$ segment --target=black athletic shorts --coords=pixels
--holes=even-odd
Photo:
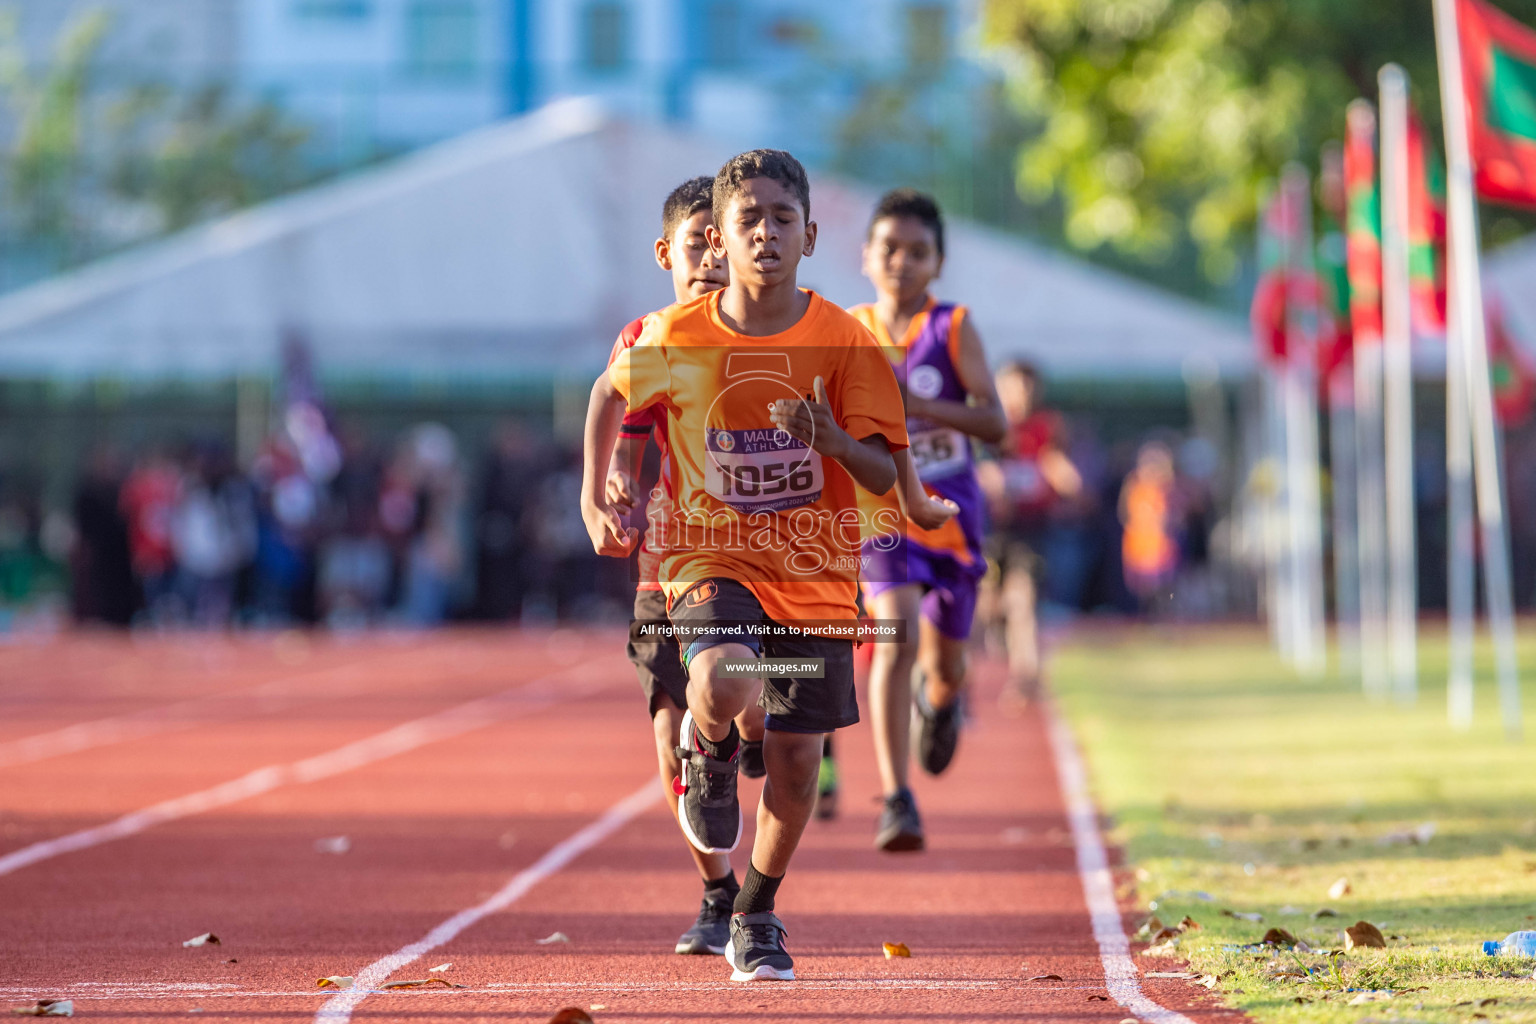
[[[859,715],[854,685],[853,641],[809,635],[761,638],[739,631],[742,624],[771,622],[748,587],[733,579],[716,578],[700,581],[676,597],[669,608],[672,624],[696,632],[690,643],[682,644],[684,660],[707,648],[727,643],[741,643],[753,648],[761,657],[804,660],[821,659],[825,668],[821,678],[765,677],[760,704],[766,711],[765,729],[806,734],[828,732],[858,723]]]
[[[649,714],[654,718],[664,697],[679,709],[686,709],[687,672],[683,665],[677,640],[669,636],[636,641],[632,634],[627,646],[627,656],[635,668],[648,703]],[[639,589],[636,593],[633,612],[634,621],[666,622],[668,617],[664,592],[656,589]]]

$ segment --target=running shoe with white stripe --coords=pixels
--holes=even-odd
[[[734,913],[730,922],[730,938],[724,953],[733,966],[732,981],[777,980],[794,980],[793,961],[784,944],[786,930],[779,919],[770,911],[751,914]]]
[[[682,762],[682,777],[673,784],[679,798],[679,822],[686,837],[695,848],[704,853],[730,853],[738,845],[744,825],[737,792],[737,780],[740,746],[728,761],[718,761],[708,757],[700,748],[691,712],[686,712],[682,720],[677,754]]]

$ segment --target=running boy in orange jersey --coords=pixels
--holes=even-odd
[[[661,405],[667,424],[675,508],[666,528],[661,576],[689,675],[688,710],[681,727],[681,824],[696,847],[713,853],[735,848],[743,825],[736,790],[740,739],[734,721],[760,683],[767,717],[763,752],[767,771],[749,869],[734,905],[727,950],[734,980],[794,978],[783,925],[773,912],[777,892],[813,808],[823,734],[858,721],[851,654],[861,530],[856,489],[884,494],[897,480],[892,450],[906,447],[906,434],[896,376],[866,330],[844,311],[795,283],[799,260],[815,250],[808,181],[800,163],[783,151],[757,150],[732,158],[715,177],[710,246],[730,267],[726,288],[656,314],[635,346],[624,352],[594,386],[587,420],[582,505],[588,531],[599,554],[625,554],[637,539],[603,493],[603,480],[624,410]],[[776,674],[754,664],[764,655],[781,661]]]
[[[662,233],[655,243],[656,264],[671,274],[677,303],[684,303],[722,287],[728,278],[725,262],[712,255],[705,233],[711,221],[713,177],[701,176],[683,183],[667,196],[662,210]],[[683,771],[675,749],[686,704],[687,679],[675,638],[660,637],[628,644],[627,652],[646,694],[653,722],[660,772],[669,802],[675,815],[679,800],[671,784]],[[667,437],[664,420],[658,420],[651,408],[626,414],[606,486],[607,501],[625,516],[639,503],[637,482],[648,438],[654,436],[662,456],[663,472],[647,506],[647,515],[663,518],[670,513],[670,481],[667,471]],[[678,940],[674,950],[680,954],[720,954],[725,948],[731,911],[739,885],[726,854],[702,852],[687,844],[704,883],[704,896],[695,922]],[[659,581],[660,555],[657,545],[641,540],[634,617],[640,623],[666,620],[666,605]],[[750,777],[762,777],[762,712],[754,707],[742,715],[740,730],[757,741],[743,740],[742,771]],[[616,340],[610,362],[639,339],[648,316],[631,321]]]
[[[869,692],[877,761],[884,791],[884,806],[877,826],[876,847],[889,852],[922,850],[926,839],[908,780],[914,665],[920,666],[925,679],[916,696],[920,717],[919,757],[926,770],[937,775],[950,764],[958,740],[968,639],[985,561],[982,547],[984,504],[973,467],[970,439],[1001,441],[1006,427],[981,342],[964,306],[937,302],[928,291],[944,265],[944,230],[938,207],[930,197],[906,188],[885,194],[873,214],[864,253],[864,271],[876,287],[877,301],[849,311],[872,331],[905,381],[911,461],[927,494],[958,508],[958,514],[932,529],[915,512],[904,534],[869,538],[864,545],[866,606],[876,619],[902,619],[908,623],[907,641],[874,647]],[[865,499],[866,508],[895,502],[892,496]]]

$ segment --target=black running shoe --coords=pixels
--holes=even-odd
[[[925,770],[932,775],[939,775],[949,766],[956,752],[963,715],[962,698],[957,697],[945,708],[935,709],[929,705],[924,688],[919,687],[915,695],[915,706],[919,720],[917,733],[918,759]]]
[[[722,889],[706,890],[695,922],[679,939],[674,950],[677,954],[694,955],[720,954],[724,952],[730,934],[730,923],[735,893]]]
[[[675,786],[679,794],[679,822],[689,842],[703,853],[727,853],[735,849],[741,836],[743,821],[737,794],[737,775],[740,749],[727,761],[716,761],[695,746],[695,725],[690,711],[683,718],[680,730],[680,746],[675,750],[682,763],[683,776]]]
[[[876,848],[885,852],[912,852],[924,850],[925,838],[920,817],[910,790],[903,789],[885,798],[877,829]]]
[[[743,739],[740,744],[740,773],[745,777],[755,779],[764,777],[766,773],[762,741],[748,741]]]
[[[751,914],[733,914],[730,920],[730,934],[725,954],[733,966],[732,981],[777,980],[793,980],[793,961],[784,944],[785,930],[780,920],[771,911]]]

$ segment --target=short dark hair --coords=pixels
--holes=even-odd
[[[714,178],[702,175],[687,180],[675,188],[665,199],[662,210],[662,237],[670,242],[679,224],[698,213],[712,209]]]
[[[899,188],[888,192],[881,197],[870,220],[867,237],[872,236],[875,225],[882,219],[897,217],[910,217],[919,221],[932,232],[939,257],[943,258],[945,250],[943,220],[937,203],[930,195],[911,188]]]
[[[807,223],[810,217],[810,189],[806,171],[799,161],[785,150],[758,149],[739,154],[732,158],[720,169],[713,182],[713,214],[716,226],[720,226],[722,213],[732,198],[740,193],[742,182],[756,178],[766,178],[776,181],[792,192],[801,204]]]
[[[1029,361],[1021,358],[1012,358],[1000,365],[997,371],[997,375],[1012,374],[1020,376],[1024,378],[1034,385],[1039,385],[1040,375],[1037,367]]]

